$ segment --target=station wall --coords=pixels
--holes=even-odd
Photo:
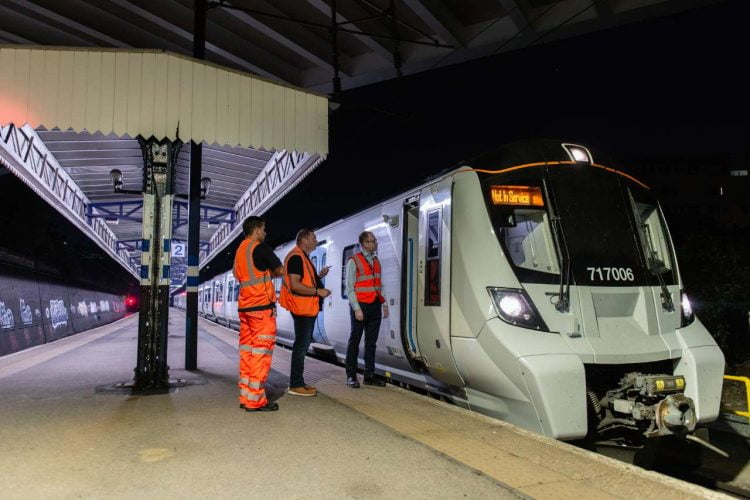
[[[62,338],[115,321],[126,316],[125,297],[107,293],[58,284],[45,277],[0,268],[0,356],[5,355]]]

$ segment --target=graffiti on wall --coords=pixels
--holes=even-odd
[[[54,300],[54,299],[49,302],[49,307],[46,311],[46,315],[51,321],[53,328],[55,329],[61,326],[66,326],[68,321],[68,311],[63,300]]]
[[[6,307],[5,303],[2,301],[0,301],[0,328],[5,329],[10,329],[14,328],[15,322],[13,313],[10,307]]]
[[[24,326],[30,326],[33,322],[33,314],[31,308],[25,301],[22,297],[19,300],[19,305],[21,313],[21,320]]]

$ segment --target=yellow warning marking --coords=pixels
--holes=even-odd
[[[151,448],[149,449],[145,449],[140,452],[140,458],[142,462],[156,462],[164,460],[174,455],[174,452],[171,450],[163,448]]]
[[[750,378],[742,376],[723,375],[724,380],[727,380],[741,382],[745,385],[746,401],[746,405],[747,411],[738,411],[734,410],[733,413],[740,416],[750,417]]]
[[[655,382],[657,391],[661,391],[664,390],[665,384],[664,380],[656,380]]]
[[[684,388],[685,384],[685,383],[684,379],[680,378],[676,379],[676,384],[679,389],[680,389]]]

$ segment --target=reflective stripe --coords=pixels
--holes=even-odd
[[[265,395],[265,391],[264,391],[260,394],[255,394],[251,393],[245,389],[241,389],[240,391],[240,395],[251,401],[258,401],[262,399]]]
[[[244,377],[240,377],[239,379],[239,383],[241,384],[245,384],[245,385],[249,384],[249,378]]]
[[[269,275],[265,275],[259,278],[253,278],[249,280],[240,282],[240,288],[242,288],[268,282],[272,280],[272,279]]]
[[[360,275],[355,278],[355,283],[357,282],[368,281],[373,279],[378,275]]]
[[[240,345],[239,348],[240,351],[250,351],[252,350],[251,346],[247,345]]]
[[[253,389],[260,389],[262,388],[262,384],[261,382],[249,381],[247,384],[247,386]]]
[[[355,291],[364,292],[378,291],[382,290],[382,287],[357,287],[356,286]]]
[[[271,355],[273,354],[273,349],[256,348],[254,347],[250,349],[250,350],[252,354],[256,354]]]
[[[274,340],[276,339],[276,335],[258,335],[257,339],[268,340]]]

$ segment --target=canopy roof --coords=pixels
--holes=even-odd
[[[211,179],[211,189],[201,204],[201,264],[205,263],[240,234],[240,221],[249,215],[263,213],[322,161],[328,150],[328,109],[325,97],[175,54],[144,50],[82,49],[1,46],[0,55],[0,164],[11,170],[54,207],[58,209],[134,275],[139,261],[143,199],[137,195],[114,194],[110,173],[115,168],[123,172],[124,190],[141,190],[144,163],[137,136],[184,141],[177,160],[176,194],[188,192],[190,140],[203,144],[202,175]],[[177,198],[173,216],[173,239],[187,240],[187,203]],[[184,276],[185,258],[173,256],[173,282],[180,282]]]

